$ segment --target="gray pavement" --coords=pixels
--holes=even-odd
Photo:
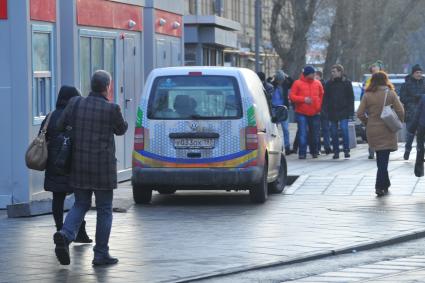
[[[114,213],[114,222],[110,245],[112,255],[119,257],[120,263],[116,266],[97,268],[91,267],[92,245],[71,245],[71,266],[60,266],[56,261],[52,239],[54,225],[51,215],[18,219],[7,219],[4,212],[0,212],[0,228],[2,239],[0,243],[0,282],[172,282],[188,280],[201,276],[219,274],[326,253],[346,247],[376,242],[425,229],[425,200],[420,192],[424,182],[413,176],[412,162],[400,161],[401,151],[392,155],[391,170],[393,186],[391,195],[378,199],[373,194],[375,163],[367,159],[367,147],[361,146],[354,151],[352,160],[331,161],[327,156],[316,160],[298,161],[295,156],[289,156],[290,174],[304,174],[283,195],[271,195],[265,205],[252,205],[247,192],[230,193],[222,192],[180,192],[171,196],[155,195],[152,205],[130,207],[126,213]],[[117,198],[127,203],[131,197],[130,183],[122,183],[116,193]],[[96,213],[91,210],[86,217],[89,236],[94,236]]]

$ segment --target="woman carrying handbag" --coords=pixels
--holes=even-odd
[[[376,195],[379,197],[386,195],[391,185],[388,172],[388,166],[390,153],[398,149],[396,128],[391,125],[404,121],[404,109],[395,91],[393,86],[385,72],[380,71],[372,75],[370,83],[362,100],[357,112],[357,116],[366,126],[366,131],[368,143],[371,149],[376,150],[377,174],[375,188]],[[388,115],[389,109],[385,106],[392,106],[391,111],[394,111],[394,116],[393,114],[390,120]]]
[[[63,225],[63,218],[64,202],[67,195],[73,193],[73,189],[68,184],[68,176],[56,167],[55,162],[61,149],[63,142],[63,134],[56,129],[56,124],[58,119],[67,105],[70,99],[76,96],[81,96],[78,90],[74,87],[66,86],[62,86],[59,92],[56,105],[56,109],[48,116],[50,121],[46,118],[43,122],[40,128],[40,133],[46,123],[48,123],[46,134],[47,145],[48,152],[47,163],[45,172],[44,187],[46,191],[51,191],[53,194],[52,207],[52,211],[57,231],[61,229]],[[85,220],[81,225],[75,242],[82,243],[91,243],[92,241],[88,236],[85,229]]]

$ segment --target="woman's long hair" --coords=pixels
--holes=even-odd
[[[377,91],[379,87],[384,86],[388,87],[389,89],[393,91],[395,90],[394,86],[389,80],[388,76],[385,72],[381,71],[378,72],[372,75],[370,84],[369,85],[366,90],[368,92],[375,92]]]
[[[56,108],[65,108],[68,103],[70,99],[76,96],[81,96],[81,95],[80,91],[76,88],[72,86],[68,86],[64,85],[65,86],[62,86],[59,92],[56,104]]]

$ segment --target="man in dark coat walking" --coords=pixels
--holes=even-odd
[[[405,120],[407,128],[411,128],[411,125],[414,119],[420,99],[425,93],[425,81],[422,75],[423,71],[420,65],[418,64],[412,67],[412,71],[410,75],[406,77],[405,82],[401,87],[400,94],[400,100],[404,105],[406,113],[406,118]],[[414,133],[407,132],[406,136],[406,140],[404,157],[405,161],[409,159],[411,150],[412,150],[412,145],[415,135]]]
[[[340,151],[339,146],[339,141],[338,128],[341,128],[343,135],[343,146],[345,158],[350,158],[348,123],[350,117],[354,116],[354,94],[351,81],[346,78],[343,66],[339,65],[334,65],[331,69],[332,78],[326,83],[325,88],[324,103],[323,101],[325,111],[328,115],[328,118],[331,124],[332,141],[334,154],[333,159],[338,159]]]
[[[112,224],[112,207],[113,191],[117,186],[117,167],[116,163],[114,135],[124,135],[129,125],[125,122],[118,105],[109,102],[107,98],[111,88],[111,76],[107,71],[99,70],[94,73],[91,80],[91,92],[87,98],[76,98],[71,100],[57,124],[59,130],[64,130],[66,126],[73,125],[73,147],[71,171],[69,185],[74,188],[75,200],[74,205],[66,217],[63,228],[54,235],[55,249],[56,255],[60,263],[64,265],[70,264],[69,243],[74,240],[79,227],[86,213],[90,209],[92,194],[94,193],[96,200],[97,219],[96,232],[96,244],[94,248],[94,254],[93,265],[115,264],[119,260],[110,256],[108,243]],[[77,107],[74,115],[72,115],[74,107]]]

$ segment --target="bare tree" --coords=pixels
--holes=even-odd
[[[273,6],[271,20],[270,32],[272,44],[282,60],[284,70],[294,77],[298,76],[306,62],[307,44],[307,35],[313,21],[316,8],[318,4],[318,0],[275,0]]]

